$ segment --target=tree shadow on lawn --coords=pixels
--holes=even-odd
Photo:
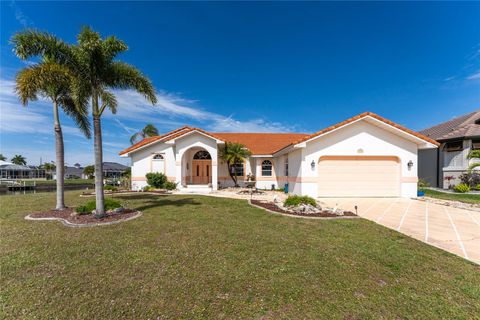
[[[189,205],[200,205],[202,204],[193,198],[182,198],[178,199],[164,198],[159,198],[158,196],[146,195],[136,195],[132,196],[118,196],[114,198],[123,200],[121,201],[143,200],[144,202],[140,204],[140,206],[134,208],[141,211],[157,207],[166,206],[175,206],[179,207]]]

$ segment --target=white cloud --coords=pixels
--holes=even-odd
[[[475,80],[480,79],[480,71],[477,72],[467,77],[467,80]]]
[[[10,3],[10,7],[12,8],[14,12],[15,18],[19,24],[20,24],[25,28],[27,28],[33,25],[33,23],[31,19],[27,16],[24,13],[21,9],[16,3],[15,1],[11,1]]]

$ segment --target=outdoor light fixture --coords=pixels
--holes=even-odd
[[[315,168],[315,162],[316,161],[312,160],[311,165],[312,170],[316,169]]]
[[[410,169],[413,165],[413,163],[411,159],[407,164],[408,168]]]

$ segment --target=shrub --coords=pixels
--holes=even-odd
[[[428,182],[423,179],[419,179],[418,182],[418,188],[423,188],[428,187],[430,186]]]
[[[464,193],[469,192],[471,190],[469,185],[468,185],[464,183],[460,183],[453,188],[455,192]]]
[[[177,184],[174,182],[169,181],[165,182],[165,183],[163,187],[168,190],[175,190],[177,188]]]
[[[479,184],[480,184],[480,174],[476,172],[466,172],[468,173],[461,174],[459,177],[459,178],[463,184],[465,184],[470,187],[474,187]]]
[[[472,189],[479,190],[480,190],[480,184],[478,184]]]
[[[480,150],[471,150],[468,155],[467,158],[470,159],[476,158],[480,158]]]
[[[118,188],[114,186],[110,185],[105,185],[104,188],[104,190],[114,191],[118,191]]]
[[[151,186],[145,186],[143,189],[144,192],[153,191],[155,188]]]
[[[163,188],[165,183],[167,182],[167,178],[165,174],[156,172],[158,173],[150,173],[146,174],[147,183],[151,186],[155,188]]]
[[[75,210],[79,215],[91,214],[92,211],[96,209],[96,201],[94,200],[90,201],[83,205],[76,207]],[[104,201],[105,206],[105,210],[113,210],[113,209],[121,207],[121,203],[113,199],[109,198],[105,198],[105,203]]]
[[[312,198],[308,196],[304,196],[292,195],[287,198],[284,203],[285,206],[297,206],[301,204],[309,204],[313,206],[316,206],[316,201]]]

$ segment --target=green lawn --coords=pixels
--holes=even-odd
[[[197,196],[163,196],[142,194],[115,197],[144,212],[142,217],[122,224],[92,228],[67,228],[57,222],[25,221],[24,217],[29,211],[50,208],[54,206],[54,193],[19,196],[0,196],[0,240],[0,319],[7,319],[215,319],[219,318],[310,319],[438,319],[443,318],[472,319],[480,316],[480,267],[458,257],[363,219],[343,220],[308,220],[278,216],[250,206],[245,201]],[[79,191],[67,192],[67,203],[73,206],[91,199],[78,197]]]
[[[88,184],[94,184],[94,179],[65,179],[64,181],[65,185],[69,185]],[[39,185],[56,185],[56,180],[36,180],[36,184]]]
[[[468,203],[480,203],[480,195],[478,194],[472,194],[452,193],[448,193],[435,190],[427,189],[423,189],[421,190],[425,192],[425,195],[429,197],[447,200],[451,200],[463,202]]]

